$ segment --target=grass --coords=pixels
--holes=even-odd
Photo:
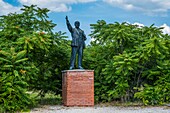
[[[44,95],[46,96],[42,97],[38,95],[40,93],[38,92],[32,92],[30,93],[32,98],[35,98],[36,104],[35,106],[44,105],[61,105],[62,103],[62,99],[61,95],[56,95],[52,93],[48,93]]]
[[[36,102],[35,106],[32,107],[41,107],[43,105],[62,105],[62,99],[61,95],[56,95],[52,93],[48,93],[43,97],[38,96],[39,92],[32,92],[30,93],[32,98],[35,98]],[[95,103],[95,105],[103,107],[111,106],[115,106],[130,107],[146,107],[143,103],[139,101],[133,102],[123,102],[117,101],[114,101],[110,102],[105,102]]]
[[[36,99],[38,102],[38,104],[43,105],[61,105],[62,104],[61,100],[62,102],[62,99],[60,95],[48,94],[47,93],[45,97],[40,97]]]
[[[111,101],[113,102],[109,102],[101,103],[103,102],[95,104],[100,107],[110,107],[108,106],[112,107],[110,106],[124,107],[143,107],[141,108],[150,107],[164,107],[166,110],[166,108],[169,109],[170,107],[169,105],[170,105],[170,104],[157,105],[144,105],[141,101],[129,102],[125,102],[115,101]]]
[[[109,102],[101,103],[103,102],[96,104],[99,106],[106,106],[104,107],[111,106],[116,106],[129,107],[133,107],[144,106],[144,104],[140,102],[125,102],[115,101],[111,101],[113,102]]]

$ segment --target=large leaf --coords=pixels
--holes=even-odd
[[[3,68],[13,68],[15,66],[11,65],[4,65]]]
[[[16,60],[18,60],[25,56],[25,55],[27,51],[26,50],[22,50],[24,51],[19,51],[21,52],[17,53],[16,58]]]
[[[3,61],[10,63],[11,63],[11,61],[7,59],[0,57],[0,60]]]
[[[19,77],[18,71],[16,70],[14,70],[14,73],[15,77]]]
[[[25,58],[18,60],[14,62],[15,64],[26,61],[27,59],[28,61],[28,58]]]
[[[5,51],[2,51],[1,49],[0,54],[1,54],[7,57],[10,56],[10,53],[9,53]]]

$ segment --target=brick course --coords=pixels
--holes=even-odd
[[[94,71],[92,70],[64,70],[66,71],[62,71],[62,94],[63,104],[66,106],[94,106]]]

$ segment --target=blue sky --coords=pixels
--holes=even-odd
[[[0,15],[9,14],[7,13],[14,12],[18,12],[22,5],[28,5],[35,4],[39,6],[37,7],[47,8],[51,10],[49,14],[50,20],[54,20],[52,21],[58,25],[55,27],[54,31],[60,31],[67,32],[68,37],[71,37],[66,27],[65,20],[65,16],[68,15],[71,24],[74,25],[74,20],[79,20],[81,24],[81,30],[82,28],[85,32],[88,38],[87,43],[89,43],[91,39],[88,35],[91,31],[90,26],[90,24],[95,23],[99,20],[104,20],[108,23],[121,22],[128,22],[132,24],[136,23],[137,24],[146,25],[148,26],[154,23],[157,26],[164,26],[165,28],[163,32],[170,34],[170,0],[117,0],[0,0]]]

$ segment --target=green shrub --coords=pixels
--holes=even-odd
[[[0,62],[1,66],[0,73],[1,74],[0,79],[0,106],[1,110],[5,112],[7,111],[12,112],[19,111],[23,109],[27,109],[29,105],[33,105],[33,101],[30,96],[31,95],[27,94],[27,89],[28,85],[25,78],[26,77],[25,74],[27,70],[25,69],[26,65],[25,61],[29,59],[25,58],[26,51],[24,51],[16,52],[14,48],[11,48],[9,52],[3,51],[1,49],[0,54]]]
[[[64,38],[68,38],[61,31],[53,33],[53,29],[56,25],[52,21],[47,19],[49,18],[47,14],[50,11],[46,8],[40,8],[35,5],[25,6],[21,9],[23,13],[16,14],[18,13],[11,13],[7,15],[4,15],[0,17],[0,61],[0,87],[0,103],[1,109],[13,112],[27,108],[28,106],[32,104],[32,100],[26,92],[29,90],[33,91],[37,91],[41,94],[38,95],[44,96],[47,92],[52,92],[56,94],[61,94],[61,71],[68,68],[69,59],[68,55],[71,51],[68,48],[70,41],[68,41]],[[20,101],[15,101],[16,98]],[[12,48],[9,52],[9,50],[12,46]],[[8,84],[10,80],[11,84]]]
[[[104,102],[116,100],[127,101],[135,101],[139,99],[143,100],[143,104],[161,104],[165,102],[170,102],[169,97],[169,73],[170,45],[170,36],[162,33],[161,28],[154,27],[154,25],[149,26],[139,27],[136,25],[132,25],[125,22],[123,23],[113,23],[107,24],[103,19],[95,24],[91,24],[92,32],[90,35],[93,39],[90,46],[85,51],[86,56],[85,61],[88,67],[95,70],[95,98],[96,102]]]

